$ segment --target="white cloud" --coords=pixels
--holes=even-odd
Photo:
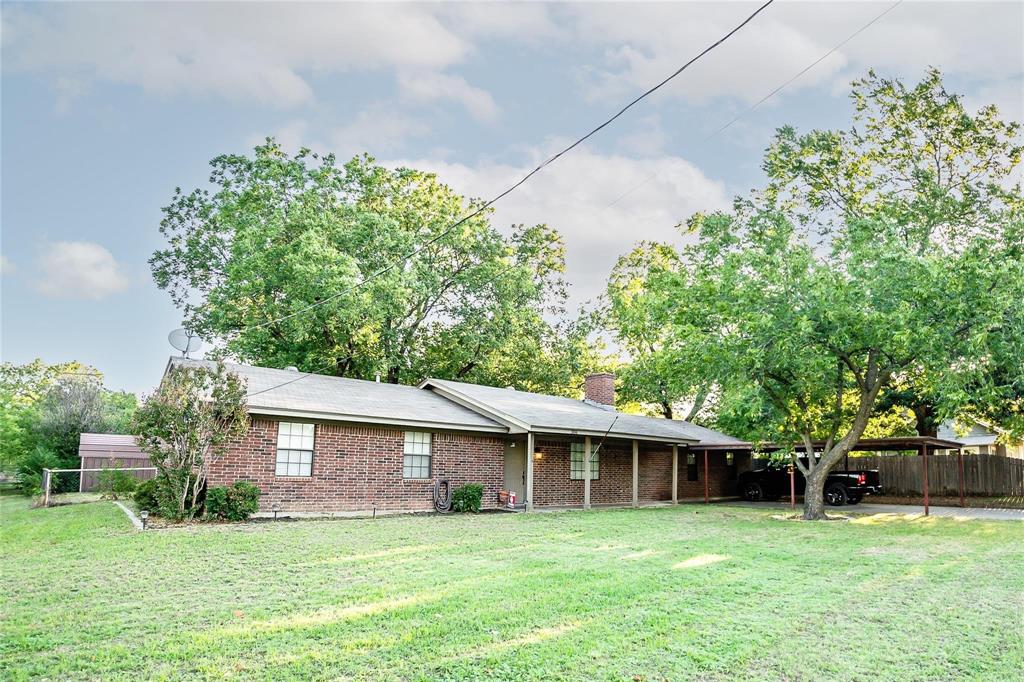
[[[44,295],[58,298],[99,300],[111,294],[125,290],[129,284],[129,278],[123,273],[122,268],[107,249],[95,243],[82,241],[78,242],[55,242],[48,244],[38,260],[40,275],[35,282],[35,288]]]
[[[429,102],[444,100],[452,100],[461,104],[476,119],[482,121],[492,121],[498,116],[498,108],[490,94],[486,91],[471,85],[462,77],[439,73],[408,73],[399,75],[399,86],[406,95],[416,101]]]
[[[1024,76],[1019,76],[1015,78],[1008,78],[984,84],[975,92],[965,98],[965,106],[973,110],[989,105],[996,105],[1003,120],[1011,120],[1024,123]]]
[[[335,152],[343,159],[358,153],[367,152],[377,157],[399,151],[408,140],[430,133],[430,128],[419,119],[406,116],[387,106],[378,104],[364,110],[346,125],[333,129],[330,133],[330,149]]]
[[[638,129],[619,137],[616,144],[624,152],[640,156],[655,156],[663,151],[669,138],[661,123],[661,119],[657,114],[641,118]]]
[[[314,100],[313,76],[351,72],[389,71],[399,77],[402,92],[420,101],[456,100],[480,120],[489,120],[498,112],[492,94],[452,72],[500,40],[519,49],[576,45],[582,91],[590,101],[619,102],[658,81],[737,24],[753,9],[752,3],[585,3],[545,5],[530,3],[376,4],[362,3],[97,3],[24,5],[7,8],[3,15],[4,68],[48,76],[61,107],[89,90],[94,81],[130,84],[159,95],[193,94],[249,100],[288,108]],[[904,2],[788,88],[792,91],[850,79],[873,67],[888,75],[914,79],[928,65],[990,83],[1021,75],[1020,45],[1024,39],[1024,6],[1020,3],[948,3]],[[701,102],[724,96],[751,103],[831,49],[887,7],[885,3],[851,2],[789,3],[779,1],[657,95]],[[588,52],[604,56],[590,62]]]
[[[933,64],[948,73],[995,79],[1021,73],[1020,45],[1024,36],[1024,10],[1020,3],[940,3],[904,2],[787,88],[791,91],[863,75],[868,68],[904,78],[919,78],[926,67]],[[748,103],[756,101],[854,33],[888,6],[884,3],[777,3],[663,89],[661,96],[703,102],[716,97],[734,97]],[[577,37],[605,51],[605,64],[582,72],[586,95],[593,100],[617,100],[653,85],[728,31],[752,11],[754,5],[738,4],[659,3],[647,5],[594,3],[568,6],[578,29]]]
[[[602,292],[609,272],[617,259],[641,240],[682,241],[675,225],[695,212],[726,208],[729,203],[724,184],[707,177],[699,168],[682,158],[664,155],[645,159],[636,159],[618,155],[602,155],[583,147],[564,157],[497,204],[492,224],[506,231],[510,225],[546,223],[563,234],[567,249],[567,279],[573,283],[572,296],[574,304],[591,299]],[[428,160],[387,161],[390,166],[401,165],[436,172],[441,180],[460,193],[489,198],[528,172],[528,167],[485,162],[472,166]]]
[[[5,68],[53,74],[54,78],[94,79],[137,86],[157,95],[204,94],[251,100],[288,107],[306,103],[314,97],[308,74],[377,69],[387,67],[440,69],[464,58],[471,45],[440,23],[428,7],[381,4],[309,4],[159,3],[111,4],[89,3],[9,8],[4,17]]]

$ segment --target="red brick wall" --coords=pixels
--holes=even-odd
[[[227,454],[211,466],[209,485],[229,485],[236,480],[249,480],[261,489],[260,511],[268,511],[277,502],[283,511],[365,511],[375,507],[380,511],[408,511],[432,509],[434,480],[404,480],[402,474],[405,431],[386,427],[354,426],[337,423],[316,423],[312,477],[276,476],[277,421],[254,419],[246,436],[232,446]],[[470,483],[484,484],[483,507],[497,507],[497,495],[503,481],[503,439],[489,436],[435,432],[432,444],[432,478],[449,477],[454,486]]]
[[[615,378],[613,374],[607,373],[597,373],[585,377],[584,393],[586,399],[609,406],[615,406]]]
[[[569,442],[565,441],[538,441],[535,450],[542,453],[542,459],[534,461],[534,504],[538,506],[582,505],[584,480],[570,480]],[[605,443],[600,455],[600,478],[591,482],[591,504],[631,503],[632,499],[632,447],[630,443]],[[641,444],[639,451],[639,502],[671,500],[672,447],[654,444]],[[735,481],[728,480],[725,453],[708,453],[710,497],[732,496],[736,494]],[[704,486],[703,453],[697,453],[699,481],[687,481],[686,450],[679,449],[678,499],[704,498]],[[744,470],[742,455],[737,455],[738,472]]]

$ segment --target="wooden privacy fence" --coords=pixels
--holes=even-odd
[[[121,456],[106,457],[98,456],[81,458],[81,475],[79,485],[79,492],[91,492],[96,490],[100,480],[101,470],[111,468],[129,471],[136,478],[140,480],[151,479],[155,477],[155,469],[151,468],[151,463],[147,454],[142,457],[136,457],[122,453]]]
[[[1024,496],[1024,460],[995,455],[963,453],[964,494],[979,496]],[[850,456],[849,469],[878,469],[884,495],[923,495],[923,474],[922,457],[915,455],[889,455],[885,456]],[[958,465],[956,452],[948,454],[928,454],[928,481],[930,494],[934,496],[958,496]]]

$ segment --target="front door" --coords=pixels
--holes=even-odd
[[[511,441],[505,444],[504,461],[504,489],[516,492],[517,504],[521,504],[525,500],[526,476],[526,450],[524,442]]]

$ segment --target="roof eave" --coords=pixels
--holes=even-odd
[[[360,415],[355,415],[309,410],[299,410],[267,406],[249,405],[248,410],[251,414],[344,422],[348,423],[375,424],[404,427],[461,431],[470,431],[500,434],[507,434],[510,430],[505,426],[497,423],[492,426],[487,425],[410,419],[398,419]]]
[[[531,430],[538,434],[602,437],[621,439],[639,440],[689,446],[698,443],[696,439],[681,437],[660,436],[648,434],[640,434],[628,432],[584,429],[567,429],[567,428],[538,425]]]

